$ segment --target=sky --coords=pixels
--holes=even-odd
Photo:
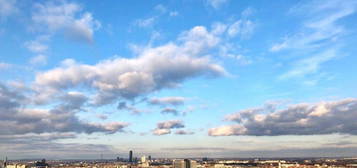
[[[0,0],[0,157],[7,156],[11,159],[32,158],[63,159],[86,159],[127,157],[129,149],[134,151],[134,156],[149,155],[157,157],[337,157],[357,156],[357,89],[356,85],[357,59],[357,0],[283,0],[269,1],[247,0],[148,0],[144,1],[132,0],[83,1],[79,0]]]

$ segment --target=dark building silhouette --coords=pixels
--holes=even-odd
[[[191,163],[189,159],[184,159],[185,164],[185,168],[191,168]]]
[[[129,154],[129,162],[132,163],[133,161],[133,153],[130,149]]]
[[[3,167],[6,168],[7,164],[7,155],[3,163]]]
[[[47,161],[44,159],[40,160],[42,161],[37,161],[34,166],[37,168],[48,168],[49,166],[49,164],[45,162]]]

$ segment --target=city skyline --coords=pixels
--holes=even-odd
[[[200,157],[225,158],[285,157],[340,157],[357,156],[357,87],[356,68],[357,56],[357,0],[278,0],[274,1],[244,0],[183,0],[133,1],[31,0],[0,0],[0,158],[24,159],[29,158],[71,159],[89,159],[127,157],[129,151],[134,151],[134,155],[139,158],[143,155],[159,158],[177,158]]]

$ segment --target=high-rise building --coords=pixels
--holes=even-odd
[[[3,166],[5,168],[7,167],[7,155],[4,161]]]
[[[180,159],[176,159],[174,160],[173,161],[173,168],[185,168],[185,164],[184,160]]]
[[[197,162],[193,160],[185,159],[177,159],[173,160],[173,168],[196,168],[197,166]]]
[[[133,160],[133,153],[130,149],[129,154],[129,162],[131,162],[132,164]]]
[[[197,161],[193,160],[190,160],[190,167],[188,168],[197,168]]]

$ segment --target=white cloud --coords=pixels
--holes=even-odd
[[[305,4],[301,6],[297,6],[293,8],[292,13],[305,17],[307,16],[308,18],[303,25],[300,31],[283,39],[283,41],[275,44],[271,47],[270,51],[275,52],[288,49],[311,49],[329,45],[336,42],[346,31],[342,25],[338,23],[339,20],[356,12],[357,8],[357,3],[353,1],[345,1],[331,0],[327,2],[323,1],[316,1]]]
[[[357,9],[357,3],[353,1],[346,1],[330,0],[328,1],[312,1],[308,3],[300,4],[294,7],[290,10],[290,14],[301,17],[303,21],[302,25],[298,28],[298,31],[284,37],[282,41],[273,45],[270,49],[271,52],[285,51],[285,54],[291,57],[286,64],[290,67],[287,72],[279,75],[278,79],[288,79],[297,77],[303,79],[301,84],[310,85],[314,85],[321,80],[329,80],[326,78],[322,78],[322,76],[332,76],[330,75],[321,75],[326,72],[321,71],[323,64],[343,54],[341,52],[345,42],[343,37],[345,36],[348,31],[341,20],[355,13]]]
[[[59,91],[79,86],[83,86],[97,91],[93,104],[108,104],[119,99],[132,99],[165,88],[177,87],[182,82],[188,79],[198,76],[218,76],[223,75],[227,72],[219,65],[214,63],[207,57],[201,56],[204,52],[218,44],[218,38],[211,34],[203,27],[195,27],[192,29],[182,34],[179,39],[182,44],[176,44],[170,43],[160,46],[152,48],[147,48],[140,53],[138,57],[134,58],[116,58],[102,61],[95,65],[90,65],[75,63],[73,60],[66,64],[51,70],[37,74],[35,83],[35,87],[42,91],[39,92],[39,96],[45,99],[52,94],[57,94]],[[47,96],[42,93],[46,89]]]
[[[333,59],[337,57],[337,53],[336,49],[332,48],[312,56],[298,61],[293,65],[292,69],[287,72],[283,74],[278,78],[282,79],[286,79],[294,77],[302,77],[308,74],[312,74],[318,72],[322,64]]]
[[[171,132],[171,130],[169,129],[155,129],[154,131],[153,129],[153,134],[156,135],[164,135],[172,133]]]
[[[171,129],[180,128],[184,128],[184,125],[182,121],[180,120],[169,120],[167,121],[160,122],[157,124],[157,128],[160,129]]]
[[[183,97],[162,97],[160,98],[151,98],[148,102],[153,105],[161,105],[163,106],[168,105],[172,105],[176,106],[179,105],[183,105],[186,99]]]
[[[44,44],[43,44],[41,40],[34,40],[36,41],[31,41],[25,42],[25,47],[31,51],[32,52],[37,53],[41,53],[45,52],[48,48],[48,46]]]
[[[4,85],[0,85],[0,135],[17,135],[31,133],[39,134],[42,133],[64,133],[68,132],[85,133],[90,134],[96,132],[100,132],[110,134],[118,132],[124,132],[124,128],[130,124],[123,122],[114,122],[102,124],[103,123],[91,123],[80,120],[76,115],[77,112],[82,110],[82,106],[87,102],[86,96],[78,92],[69,92],[57,98],[61,102],[58,104],[48,109],[34,108],[30,108],[32,96],[24,92],[11,89]]]
[[[244,9],[241,14],[243,18],[246,18],[254,14],[255,13],[255,9],[254,9],[250,7],[249,7],[245,9]]]
[[[213,128],[211,128],[208,133],[211,136],[225,136],[240,135],[244,135],[244,134],[246,130],[243,126],[237,125],[226,125],[228,126],[224,126]]]
[[[139,19],[135,21],[135,25],[139,26],[140,27],[151,27],[155,22],[157,18],[156,16],[152,16],[154,17],[150,17],[145,19]]]
[[[221,45],[220,44],[219,51],[219,55],[225,58],[229,58],[232,59],[241,65],[248,65],[252,63],[253,61],[249,58],[240,53],[243,51],[241,51],[242,49],[239,45],[231,43],[225,43]]]
[[[282,50],[288,47],[287,41],[285,41],[283,42],[278,44],[274,44],[270,49],[271,52],[274,52]]]
[[[349,98],[351,99],[345,99],[334,101],[314,103],[305,103],[290,105],[285,108],[278,108],[274,106],[267,106],[244,110],[237,113],[226,116],[226,121],[232,121],[238,124],[228,125],[209,129],[209,135],[214,136],[248,135],[262,136],[267,135],[267,136],[288,135],[306,135],[327,134],[331,134],[335,133],[356,135],[357,125],[353,117],[357,115],[357,99]]]
[[[89,43],[93,41],[93,35],[94,31],[100,29],[101,25],[99,21],[93,18],[91,13],[82,11],[82,7],[75,3],[69,3],[65,1],[53,1],[47,2],[42,4],[38,3],[35,6],[35,11],[32,15],[32,19],[34,23],[36,28],[42,31],[49,32],[63,31],[68,38],[80,41],[89,42]]]
[[[169,134],[171,133],[171,129],[185,128],[183,127],[185,127],[182,121],[180,120],[167,120],[169,121],[165,121],[157,123],[157,128],[156,128],[152,131],[154,135],[164,135]]]
[[[246,39],[244,38],[249,38],[253,33],[255,26],[253,22],[249,20],[239,20],[233,23],[233,24],[229,26],[227,34],[231,37],[239,36],[241,38]]]
[[[176,109],[170,108],[165,108],[161,110],[161,113],[164,114],[169,114],[178,115],[179,113]]]

